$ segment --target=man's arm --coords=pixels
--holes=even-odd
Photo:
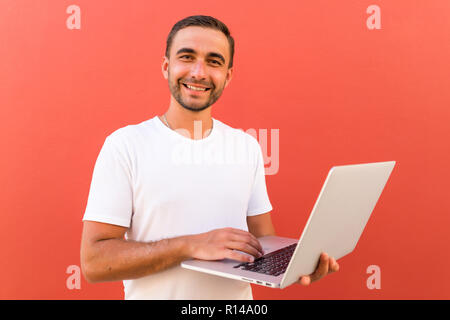
[[[194,258],[208,260],[216,260],[228,258],[244,262],[251,261],[249,256],[238,253],[234,250],[243,251],[255,257],[260,257],[262,249],[259,243],[253,235],[245,231],[231,228],[219,229],[204,233],[195,235],[184,236],[146,243],[127,240],[123,239],[127,228],[109,224],[90,221],[84,221],[81,248],[81,266],[83,274],[88,282],[116,281],[127,279],[134,279],[165,270],[189,258]]]
[[[81,268],[86,280],[90,282],[113,281],[138,278],[165,268],[180,262],[188,257],[188,250],[182,238],[167,239],[151,243],[143,243],[124,240],[124,236],[127,228],[115,225],[108,224],[90,221],[84,221],[81,248]]]
[[[271,212],[267,213],[253,216],[248,216],[247,219],[247,223],[249,231],[252,234],[257,238],[264,236],[271,235],[276,235],[274,227],[272,223],[271,216]]]

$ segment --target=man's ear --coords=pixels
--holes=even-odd
[[[233,68],[235,67],[232,67],[227,70],[227,74],[226,78],[225,87],[227,87],[232,78],[233,72]]]
[[[162,64],[162,71],[163,75],[166,80],[168,79],[168,75],[169,59],[165,56],[164,56]]]

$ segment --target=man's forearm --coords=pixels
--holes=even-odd
[[[138,278],[167,269],[178,264],[183,261],[190,258],[189,236],[184,236],[147,243],[131,241],[120,239],[109,239],[97,241],[89,247],[88,252],[82,252],[82,267],[85,278],[90,282],[114,281]]]

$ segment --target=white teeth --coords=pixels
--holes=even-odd
[[[202,88],[191,86],[186,84],[187,87],[192,90],[201,91],[205,91],[206,89],[207,88]]]

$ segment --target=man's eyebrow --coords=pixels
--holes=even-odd
[[[207,54],[208,57],[212,57],[220,59],[223,62],[221,63],[225,63],[225,58],[219,53],[213,52],[211,52]],[[196,52],[194,49],[188,48],[182,48],[177,51],[176,55],[178,55],[182,53],[189,53],[196,54]]]
[[[194,54],[196,53],[195,50],[194,50],[190,48],[182,48],[178,50],[176,54],[177,55],[183,53],[194,53]]]
[[[217,58],[221,60],[223,64],[224,62],[225,64],[225,59],[221,54],[213,52],[212,52],[208,54],[208,56]]]

